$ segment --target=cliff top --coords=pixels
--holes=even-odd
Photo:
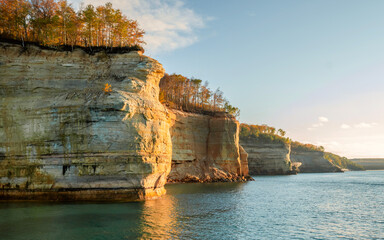
[[[172,74],[170,75],[166,73],[160,81],[160,90],[159,101],[169,108],[205,115],[215,116],[220,113],[233,115],[234,117],[238,117],[240,113],[240,109],[231,105],[224,97],[223,93],[219,88],[214,91],[209,88],[206,80],[203,85],[203,80],[192,77],[189,78],[180,74]]]
[[[292,149],[304,151],[322,152],[326,151],[325,150],[323,146],[317,146],[312,144],[308,144],[302,143],[295,141],[294,141],[291,143]]]
[[[175,112],[183,113],[191,115],[196,115],[207,116],[217,118],[221,118],[221,117],[233,119],[237,121],[236,118],[236,117],[229,113],[225,112],[221,112],[205,111],[201,111],[197,112],[193,111],[187,111],[179,109],[173,108],[169,108],[171,107],[166,106],[168,110]]]
[[[285,133],[286,132],[281,129],[276,130],[274,127],[272,127],[265,125],[254,125],[246,124],[242,123],[240,127],[240,138],[244,140],[248,139],[252,139],[254,141],[261,143],[277,143],[286,144],[290,142],[289,138],[285,137]]]
[[[17,40],[14,39],[0,38],[0,43],[14,44],[22,46],[23,48],[27,48],[29,46],[35,46],[40,48],[40,49],[56,51],[63,52],[71,52],[77,49],[80,49],[86,53],[90,55],[93,55],[99,52],[104,52],[108,54],[121,54],[128,53],[134,51],[139,51],[143,53],[144,53],[144,49],[140,46],[137,45],[129,47],[108,47],[104,46],[92,47],[85,47],[77,45],[72,46],[70,45],[48,46],[42,45],[36,42],[24,41],[24,42]]]

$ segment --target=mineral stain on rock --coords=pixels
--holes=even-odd
[[[69,171],[70,169],[70,165],[63,165],[63,171],[62,172],[63,176],[64,176],[68,169]]]

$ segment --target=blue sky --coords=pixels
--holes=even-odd
[[[384,1],[324,0],[313,1],[301,0],[268,0],[263,1],[249,0],[230,1],[226,0],[130,0],[121,1],[111,0],[115,7],[121,8],[128,17],[137,19],[147,33],[147,54],[161,62],[168,73],[178,73],[207,80],[213,89],[219,87],[232,104],[241,108],[240,122],[256,124],[266,124],[287,130],[289,136],[295,140],[322,145],[328,150],[349,157],[384,157],[384,113],[382,109],[384,100]],[[86,1],[97,5],[107,1]]]

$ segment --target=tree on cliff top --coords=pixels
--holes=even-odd
[[[137,21],[129,19],[118,9],[114,9],[111,3],[96,7],[90,4],[81,8],[76,12],[71,5],[65,0],[0,0],[0,37],[15,40],[35,42],[39,44],[48,46],[69,45],[73,46],[76,45],[87,47],[101,46],[108,47],[122,47],[140,45],[144,44],[143,37],[145,32],[139,28]]]
[[[306,143],[302,143],[295,141],[291,144],[292,147],[300,150],[309,151],[317,151],[324,152],[325,150],[323,146],[317,146],[312,144]]]
[[[220,89],[213,91],[208,87],[208,82],[205,82],[202,86],[202,80],[193,78],[188,78],[179,74],[165,74],[160,83],[160,93],[159,100],[164,104],[171,108],[178,109],[190,112],[205,113],[226,112],[236,117],[238,117],[240,113],[239,109],[233,106],[224,98],[223,93]]]
[[[239,134],[241,139],[245,140],[248,139],[253,139],[260,142],[267,143],[289,143],[290,139],[286,137],[285,138],[285,133],[282,129],[278,129],[276,133],[276,128],[265,125],[251,125],[242,123],[241,125],[240,123],[240,132]]]
[[[353,162],[345,157],[342,157],[338,155],[331,153],[327,152],[324,154],[324,158],[328,160],[330,162],[338,166],[343,169],[348,169],[354,171],[359,171],[364,170],[364,167],[354,162]]]

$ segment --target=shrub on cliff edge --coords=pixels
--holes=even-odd
[[[272,127],[265,125],[250,125],[242,123],[240,126],[240,138],[244,140],[248,139],[252,139],[255,141],[262,143],[279,143],[286,144],[290,142],[289,138],[285,137],[285,133],[286,132],[281,129],[277,130],[273,127]]]
[[[345,157],[338,156],[338,155],[327,152],[324,154],[324,158],[325,158],[332,163],[340,167],[340,168],[347,169],[354,171],[360,171],[365,170],[363,169],[365,168],[358,164],[353,162]]]

